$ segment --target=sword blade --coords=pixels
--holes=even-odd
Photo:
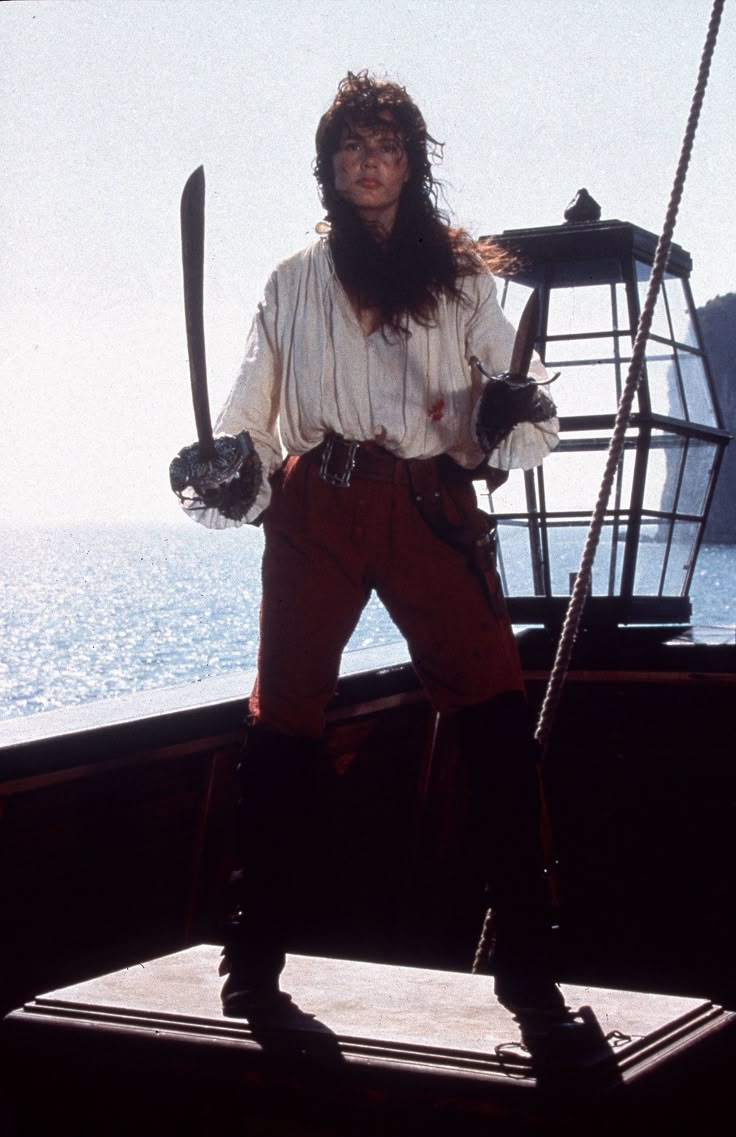
[[[190,176],[185,185],[181,200],[181,233],[185,318],[193,408],[201,458],[208,459],[214,455],[213,436],[208,398],[203,305],[205,170],[200,166]]]
[[[527,301],[518,324],[509,370],[512,375],[527,376],[529,371],[539,324],[540,304],[539,290],[534,288]]]

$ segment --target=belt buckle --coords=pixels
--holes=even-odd
[[[328,484],[344,489],[350,485],[352,472],[355,466],[359,443],[355,441],[349,441],[332,434],[326,439],[320,463],[319,472],[320,478]],[[344,460],[338,470],[331,469],[336,442],[345,448]]]

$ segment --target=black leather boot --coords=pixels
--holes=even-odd
[[[525,697],[520,691],[512,691],[459,711],[457,719],[462,755],[467,767],[471,800],[471,818],[475,839],[487,876],[487,895],[492,914],[489,942],[488,970],[494,975],[496,996],[502,1004],[517,1014],[564,1015],[565,1002],[557,984],[552,935],[552,912],[540,834],[540,795],[537,771],[537,750]]]
[[[324,848],[326,820],[335,778],[334,770],[320,742],[284,735],[259,726],[249,728],[238,768],[239,796],[236,814],[237,849],[240,867],[231,880],[231,906],[220,973],[227,976],[221,994],[224,1015],[241,1017],[274,1013],[289,1003],[289,996],[279,990],[279,977],[283,969],[287,945],[300,919],[299,903],[309,890],[310,872],[317,871],[318,850]]]

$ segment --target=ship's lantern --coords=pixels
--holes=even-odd
[[[561,428],[560,446],[536,470],[512,473],[507,483],[492,494],[491,508],[498,520],[499,564],[513,622],[557,626],[563,617],[598,494],[622,386],[626,379],[640,311],[645,297],[656,247],[655,236],[631,224],[614,221],[589,221],[531,230],[507,231],[493,239],[518,260],[501,282],[502,305],[515,323],[532,287],[541,290],[540,323],[537,348],[550,373],[561,373],[549,390],[557,405]],[[673,244],[655,313],[640,381],[597,552],[583,623],[687,623],[691,613],[689,589],[720,459],[727,443],[702,342],[689,284],[691,258]]]

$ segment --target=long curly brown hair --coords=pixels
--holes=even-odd
[[[424,326],[434,324],[440,294],[462,298],[461,278],[489,270],[499,272],[509,265],[506,254],[489,242],[474,242],[465,230],[453,228],[438,206],[438,184],[432,173],[432,161],[441,157],[442,147],[428,132],[424,118],[404,88],[395,82],[380,80],[363,71],[357,74],[350,73],[340,82],[335,99],[320,120],[316,134],[316,155],[314,170],[330,229],[329,241],[337,275],[346,290],[361,308],[376,307],[382,326],[401,331],[408,315]],[[354,208],[335,191],[333,159],[340,145],[343,124],[385,129],[387,111],[403,142],[409,163],[409,179],[403,187],[392,233],[380,244]]]

